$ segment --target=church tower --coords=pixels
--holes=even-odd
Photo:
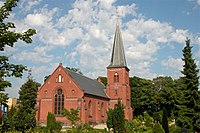
[[[126,61],[123,44],[119,26],[117,23],[116,28],[114,40],[112,52],[111,61],[110,65],[107,68],[107,82],[106,91],[108,95],[110,98],[110,104],[109,108],[114,108],[115,104],[119,103],[118,102],[118,99],[120,99],[125,108],[124,107],[125,118],[129,120],[132,119],[132,111],[130,98],[130,94],[129,75],[129,69],[127,66]]]

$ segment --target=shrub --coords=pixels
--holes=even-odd
[[[154,125],[153,132],[154,133],[165,133],[165,132],[161,125],[157,123]]]
[[[57,121],[56,120],[54,114],[53,114],[49,112],[48,111],[47,122],[47,127],[46,127],[49,132],[50,130],[50,133],[56,132],[56,133],[61,131],[62,127],[61,123]]]

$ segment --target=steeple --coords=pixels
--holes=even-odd
[[[116,28],[114,40],[112,53],[111,62],[109,66],[108,67],[108,68],[117,67],[125,67],[127,68],[126,60],[124,50],[122,39],[120,30],[119,25],[120,24],[116,24]]]
[[[125,119],[132,120],[132,114],[133,112],[131,106],[130,93],[131,95],[130,88],[129,74],[129,70],[127,67],[124,49],[121,35],[119,26],[117,23],[116,28],[114,40],[112,52],[111,62],[109,66],[107,68],[107,82],[106,91],[109,97],[110,97],[110,101],[109,108],[114,108],[117,103],[118,99],[121,99],[122,103],[125,107],[124,109]]]

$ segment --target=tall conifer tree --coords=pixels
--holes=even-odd
[[[183,96],[179,102],[178,109],[179,107],[177,122],[176,120],[178,126],[182,127],[196,131],[200,131],[200,93],[198,89],[199,85],[199,77],[198,75],[199,69],[197,69],[197,65],[196,64],[195,59],[192,58],[192,48],[190,45],[190,41],[187,37],[186,44],[186,45],[183,50],[183,57],[182,59],[184,62],[182,74],[184,75],[182,78],[183,85],[182,86],[181,90],[183,94]]]
[[[29,73],[28,81],[22,85],[19,91],[19,108],[16,113],[14,117],[14,125],[16,130],[20,131],[25,132],[30,129],[35,127],[36,125],[36,117],[35,119],[36,112],[35,107],[36,103],[37,91],[40,84],[34,81],[30,75]]]

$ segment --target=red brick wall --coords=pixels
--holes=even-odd
[[[39,109],[37,113],[38,113],[36,117],[39,122],[46,122],[46,120],[48,112],[54,113],[54,97],[57,90],[57,89],[61,88],[63,90],[64,96],[64,108],[65,108],[69,110],[71,108],[77,109],[78,103],[78,99],[83,97],[83,91],[80,89],[79,88],[73,80],[65,71],[62,66],[63,65],[59,65],[57,68],[47,80],[43,85],[38,92],[38,96],[39,100],[38,106],[40,103]],[[58,116],[60,117],[56,117],[57,120],[65,122],[69,122],[68,121],[65,117],[62,117]],[[58,75],[61,75],[62,77],[62,83],[58,82]]]
[[[66,73],[61,64],[57,67],[57,68],[46,81],[40,89],[39,89],[37,98],[40,100],[36,103],[39,107],[39,109],[36,114],[36,118],[38,122],[42,123],[46,123],[47,116],[48,112],[54,113],[54,97],[56,92],[58,88],[62,89],[64,93],[64,108],[68,109],[69,111],[71,107],[75,109],[79,108],[79,115],[81,119],[79,123],[95,122],[97,123],[105,121],[107,117],[106,115],[106,111],[108,106],[108,99],[103,98],[90,95],[85,95],[83,91],[80,88],[68,74]],[[61,116],[57,116],[56,119],[59,121],[70,124],[69,123],[69,122],[66,118]],[[101,111],[102,111],[101,107],[99,110],[98,105],[98,101],[100,104],[100,106],[103,102],[104,106],[104,116],[101,116]],[[88,104],[90,100],[91,101],[92,109],[92,116],[89,116]],[[61,83],[57,82],[58,80],[58,75],[62,75],[63,79]]]
[[[97,123],[106,122],[107,116],[106,112],[108,108],[108,105],[109,99],[106,99],[102,98],[89,95],[87,95],[84,97],[85,103],[85,121],[88,122],[93,123]],[[91,114],[90,116],[89,109],[89,102],[91,101],[92,109]],[[103,108],[101,108],[101,106],[103,103]],[[103,116],[102,114],[103,112]]]
[[[107,71],[107,84],[106,91],[108,95],[110,98],[110,103],[109,108],[114,108],[114,105],[117,104],[119,98],[120,100],[121,98],[122,103],[125,107],[125,118],[130,120],[131,118],[132,120],[132,110],[130,102],[130,92],[129,77],[129,73],[128,69],[124,68],[108,68]],[[119,78],[119,80],[118,82],[114,82],[114,77],[115,73],[117,73]]]

